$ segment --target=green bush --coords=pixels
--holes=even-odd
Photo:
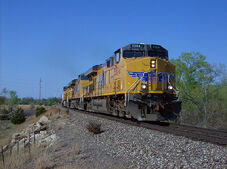
[[[36,111],[35,113],[36,117],[44,113],[45,111],[46,113],[46,109],[43,107],[38,107],[37,106]]]
[[[18,108],[12,112],[11,117],[11,122],[14,124],[20,124],[24,122],[26,118],[25,117],[23,109],[19,108]]]
[[[8,116],[9,112],[7,111],[8,110],[4,108],[4,110],[3,108],[0,112],[1,116],[0,115],[0,120],[9,120],[9,114]]]

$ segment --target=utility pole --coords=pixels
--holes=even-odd
[[[42,81],[40,77],[39,88],[39,105],[41,105],[41,83]]]

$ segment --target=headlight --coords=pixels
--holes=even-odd
[[[156,66],[156,60],[151,60],[151,68],[155,68]]]
[[[141,90],[146,90],[147,89],[147,85],[145,84],[141,84]]]
[[[169,85],[168,88],[170,90],[174,89],[173,88],[173,86]]]

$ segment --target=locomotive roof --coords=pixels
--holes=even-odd
[[[75,85],[75,83],[79,80],[77,79],[73,79],[68,85],[69,87]]]
[[[86,76],[87,76],[92,73],[96,71],[104,66],[104,64],[100,64],[100,65],[91,66],[93,67],[88,70],[88,71],[83,74]]]
[[[87,80],[89,78],[87,78],[85,73],[81,73],[83,74],[78,75],[78,79],[81,80]]]
[[[154,44],[148,44],[140,43],[136,43],[134,44],[129,44],[121,48],[120,48],[113,53],[116,53],[117,52],[121,49],[126,50],[155,50],[159,49],[167,51],[167,50],[160,45]]]

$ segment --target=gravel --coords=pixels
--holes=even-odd
[[[199,141],[194,141],[187,138],[164,133],[139,127],[126,125],[118,122],[108,120],[77,112],[78,111],[70,111],[69,117],[65,119],[60,119],[54,122],[53,126],[62,125],[56,132],[57,137],[59,138],[52,155],[53,160],[56,164],[56,166],[67,166],[83,168],[227,168],[227,147],[223,147],[208,143]],[[89,132],[86,127],[89,121],[95,122],[101,124],[101,129],[105,131],[100,134],[95,135]]]

